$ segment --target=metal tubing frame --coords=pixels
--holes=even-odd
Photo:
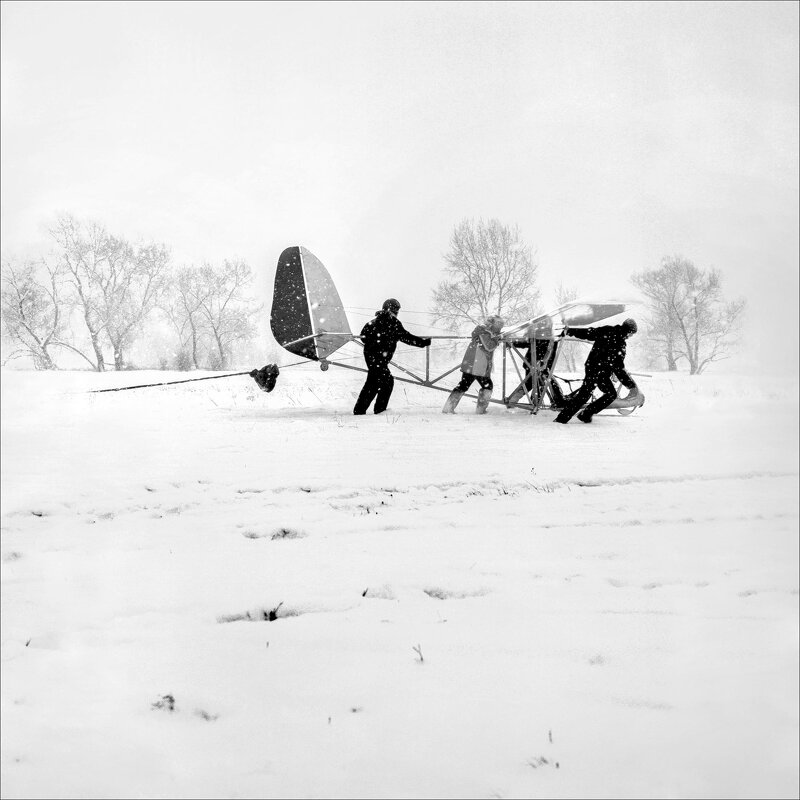
[[[549,399],[551,407],[553,403],[553,397],[550,385],[556,376],[549,372],[540,395],[539,388],[540,377],[544,371],[539,368],[539,360],[534,356],[537,338],[533,337],[528,340],[532,355],[532,362],[519,352],[520,345],[516,345],[511,342],[504,342],[505,350],[511,350],[511,356],[510,360],[514,365],[519,381],[514,390],[523,387],[528,404],[516,402],[513,406],[528,408],[532,414],[536,414],[542,408],[545,398]],[[547,350],[544,357],[544,364],[548,363],[552,354],[558,343],[558,339],[549,339]],[[529,368],[529,375],[524,377],[520,371],[518,360],[523,366]],[[506,372],[506,360],[504,351],[504,370],[503,379],[505,388]],[[531,378],[531,386],[530,391],[525,385],[527,378]]]
[[[418,380],[413,380],[397,376],[393,376],[394,380],[413,384],[425,388],[429,388],[449,393],[453,389],[435,385],[431,382],[422,382]],[[368,369],[334,361],[325,360],[326,364],[340,367],[360,372],[367,373]],[[490,399],[490,403],[505,405],[503,400]],[[465,394],[467,398],[477,399],[477,395],[473,394]],[[392,362],[388,362],[394,366],[399,366]]]
[[[534,416],[542,408],[545,397],[549,399],[551,409],[553,405],[553,397],[551,385],[557,376],[550,371],[540,394],[539,389],[539,377],[541,372],[536,352],[537,337],[533,336],[528,339],[531,355],[531,362],[518,352],[518,346],[510,340],[502,340],[503,350],[502,373],[502,399],[492,399],[488,402],[509,407],[506,394],[507,352],[512,349],[511,359],[520,382],[515,389],[523,385],[528,404],[514,403],[514,407],[527,408]],[[421,378],[411,371],[393,361],[388,363],[411,376],[414,380],[393,375],[395,380],[447,392],[453,390],[435,384],[458,369],[460,365],[455,366],[431,381],[430,376],[430,348],[426,345],[425,379]],[[286,347],[323,336],[345,336],[363,347],[360,337],[348,332],[332,332],[323,331],[282,345]],[[319,360],[320,365],[333,365],[355,371],[367,373],[367,369],[323,358]],[[520,372],[516,358],[530,370],[529,375],[532,379],[530,391],[525,386],[525,379]],[[553,349],[557,348],[559,339],[548,337],[548,346],[544,360],[545,365],[549,362]],[[425,338],[435,339],[466,340],[472,339],[467,336],[437,335]],[[641,373],[629,373],[643,377],[652,377],[652,375]],[[467,398],[478,399],[476,394],[465,394]],[[570,388],[573,381],[562,378]],[[632,413],[638,406],[633,406],[628,413]]]
[[[490,399],[490,403],[501,405],[508,407],[506,392],[507,353],[509,349],[513,350],[511,359],[520,381],[516,388],[525,383],[515,359],[517,358],[530,369],[530,375],[533,379],[530,392],[526,387],[525,392],[528,404],[514,403],[515,407],[528,408],[533,415],[541,408],[545,393],[552,400],[549,387],[545,387],[542,397],[538,397],[538,381],[540,372],[535,354],[536,336],[528,339],[531,349],[533,364],[518,352],[517,347],[509,341],[503,341],[502,388],[503,399]],[[411,376],[412,379],[394,376],[395,380],[450,393],[452,389],[435,385],[441,380],[459,369],[460,364],[453,367],[432,380],[430,378],[430,357],[429,346],[426,347],[425,379],[391,360],[389,364]],[[363,347],[359,337],[350,333],[341,333],[324,331],[287,344],[293,344],[323,336],[350,336],[351,340]],[[319,360],[320,365],[332,365],[365,373],[369,371],[364,368],[324,358]],[[468,336],[437,335],[425,338],[456,340],[471,340]],[[546,361],[556,344],[556,340],[551,340],[546,356]],[[477,399],[477,394],[465,394],[468,398]],[[533,386],[537,387],[536,400],[533,391]]]
[[[518,346],[510,342],[504,342],[504,371],[503,378],[505,387],[506,371],[506,366],[505,351],[511,350],[511,362],[514,366],[519,382],[515,387],[514,391],[522,387],[531,409],[531,413],[538,411],[538,407],[533,398],[533,386],[538,384],[531,383],[531,391],[525,385],[526,379],[520,371],[517,359],[525,366],[529,368],[529,377],[534,377],[534,371],[539,369],[529,362],[527,358],[519,353]],[[535,339],[528,339],[531,349],[531,353],[535,352]],[[514,403],[515,406],[521,406],[524,404]],[[538,375],[536,375],[536,380],[538,380]],[[508,400],[505,396],[503,400]],[[535,357],[532,361],[536,362]]]

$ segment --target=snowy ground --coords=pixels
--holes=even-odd
[[[363,375],[308,366],[283,371],[273,394],[261,393],[248,376],[154,389],[87,395],[88,389],[187,377],[164,372],[115,374],[2,372],[2,783],[3,797],[798,797],[798,381],[657,375],[641,381],[648,403],[631,417],[604,414],[591,425],[553,425],[552,414],[507,413],[498,405],[479,418],[465,399],[454,417],[438,413],[446,395],[398,384],[387,414],[354,418],[350,412]]]

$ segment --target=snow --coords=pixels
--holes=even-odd
[[[658,375],[640,380],[648,402],[629,418],[606,412],[591,424],[552,425],[552,413],[509,413],[496,404],[482,417],[466,397],[453,417],[438,413],[447,395],[399,383],[385,415],[350,415],[363,375],[308,365],[283,370],[271,395],[246,376],[134,391],[88,394],[91,389],[187,378],[186,373],[2,373],[2,784],[5,797],[798,797],[798,380],[758,380],[736,375]]]

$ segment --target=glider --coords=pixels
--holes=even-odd
[[[304,246],[290,246],[280,254],[276,271],[270,321],[272,333],[279,344],[294,355],[317,362],[324,371],[331,365],[362,372],[367,369],[330,358],[348,342],[360,343],[360,338],[352,333],[343,304],[331,276],[320,260]],[[624,302],[594,302],[574,301],[532,319],[506,326],[502,331],[502,399],[492,399],[491,403],[523,408],[536,413],[542,408],[558,408],[579,379],[558,377],[553,371],[560,349],[570,338],[559,335],[565,326],[579,327],[598,324],[624,313],[627,306]],[[460,363],[435,378],[430,375],[430,348],[426,348],[425,375],[419,375],[393,361],[389,363],[410,377],[394,376],[397,380],[449,393],[452,387],[439,385],[443,379],[460,368]],[[617,397],[609,407],[626,416],[644,403],[644,395],[638,390],[625,397]],[[277,365],[268,365],[250,373],[264,391],[272,391],[278,374]],[[432,339],[470,339],[462,336],[433,336]]]

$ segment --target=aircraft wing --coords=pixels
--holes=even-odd
[[[503,339],[507,340],[537,338],[553,338],[556,334],[554,328],[559,333],[564,325],[577,327],[595,325],[625,312],[628,304],[622,302],[608,301],[598,302],[574,301],[563,305],[552,311],[521,323],[505,327],[502,332]]]

